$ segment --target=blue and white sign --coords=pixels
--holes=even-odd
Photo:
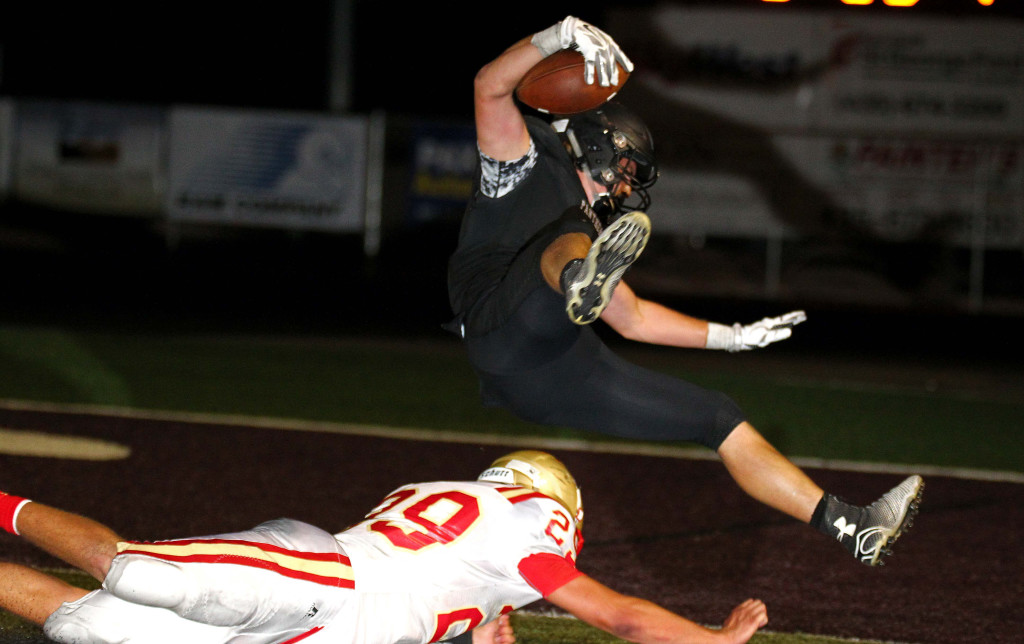
[[[368,122],[366,118],[317,115],[190,108],[177,108],[171,114],[170,167],[167,212],[171,220],[342,232],[363,232],[366,195]]]
[[[407,219],[411,225],[438,222],[459,222],[472,192],[473,178],[478,156],[476,144],[475,129],[472,125],[421,124],[414,129],[412,139],[412,156]]]

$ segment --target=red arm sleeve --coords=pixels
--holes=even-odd
[[[536,553],[521,560],[518,566],[519,572],[527,582],[545,597],[584,573],[577,570],[573,564],[565,558],[551,553]]]

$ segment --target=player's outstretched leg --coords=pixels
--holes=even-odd
[[[594,241],[587,256],[570,262],[562,273],[561,286],[566,298],[566,310],[572,322],[582,325],[589,324],[598,318],[608,304],[615,288],[625,272],[644,250],[650,235],[650,220],[644,212],[634,211],[625,214],[610,224]]]
[[[831,495],[826,495],[812,523],[833,536],[854,556],[863,563],[873,566],[884,564],[882,557],[891,554],[891,546],[912,524],[922,498],[924,482],[920,476],[914,475],[909,477],[873,503],[865,507],[851,505]]]

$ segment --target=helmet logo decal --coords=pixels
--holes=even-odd
[[[508,462],[506,466],[510,470],[518,472],[528,477],[536,488],[542,487],[544,480],[541,470],[529,464],[522,461],[513,459]]]
[[[493,467],[486,470],[479,475],[478,480],[506,484],[511,485],[515,485],[515,474],[513,470],[506,467]]]

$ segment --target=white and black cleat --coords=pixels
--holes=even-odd
[[[610,301],[614,290],[625,272],[643,251],[650,236],[650,220],[644,212],[632,211],[615,220],[594,240],[587,256],[581,260],[575,260],[568,265],[562,276],[562,286],[566,299],[566,311],[572,321],[579,325],[590,324],[598,318]]]
[[[859,523],[860,527],[853,536],[855,537],[853,553],[861,562],[871,566],[884,565],[883,557],[890,555],[892,546],[899,537],[911,527],[918,512],[924,489],[924,480],[919,476],[915,475],[908,478],[870,505],[864,508]]]

